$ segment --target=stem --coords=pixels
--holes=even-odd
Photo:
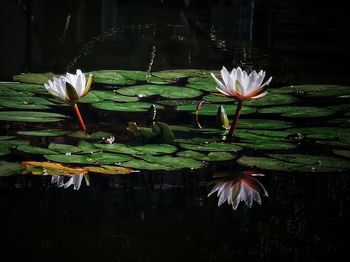
[[[228,135],[228,137],[233,137],[235,130],[237,126],[240,115],[240,113],[242,106],[243,101],[242,103],[242,101],[238,101],[238,104],[236,109],[235,116],[232,122]]]
[[[86,132],[86,127],[81,115],[77,104],[73,104],[75,105],[73,106],[77,117],[79,121],[80,125],[84,132],[85,130]]]

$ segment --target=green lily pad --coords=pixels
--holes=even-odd
[[[103,101],[96,103],[92,104],[93,107],[100,109],[108,110],[112,111],[129,112],[147,112],[150,108],[152,105],[151,103],[141,102],[135,102],[119,103],[111,101]],[[162,109],[163,107],[158,105],[156,109]]]
[[[74,146],[66,144],[61,144],[51,143],[48,147],[49,150],[54,151],[58,153],[74,153],[81,152],[81,148]]]
[[[246,105],[251,106],[265,106],[280,105],[291,104],[296,102],[297,100],[298,99],[290,95],[284,94],[275,93],[269,92],[267,95],[259,99],[253,100],[246,102]]]
[[[283,107],[275,107],[263,108],[258,110],[259,113],[273,113],[282,114],[282,116],[291,117],[320,117],[327,116],[331,115],[335,113],[335,111],[328,108],[323,107],[323,108],[314,107],[298,106],[285,106]]]
[[[0,156],[3,156],[8,154],[11,153],[10,149],[6,147],[0,147]]]
[[[336,96],[350,95],[350,87],[346,86],[332,85],[297,85],[295,86],[288,86],[273,90],[275,91],[273,92],[284,93],[290,93],[301,94],[307,96],[319,97]]]
[[[21,140],[2,140],[4,141],[0,141],[0,148],[6,148],[13,149],[17,147],[18,146],[24,145],[28,145],[29,143],[29,141]]]
[[[6,88],[9,91],[18,93],[23,94],[24,97],[25,95],[26,94],[31,94],[30,97],[33,93],[38,94],[47,94],[47,90],[45,89],[44,85],[20,83],[0,83],[0,91],[2,88]]]
[[[350,150],[333,150],[334,153],[341,156],[348,158],[350,158]]]
[[[186,150],[188,151],[184,151],[177,153],[177,156],[195,159],[195,160],[208,161],[226,161],[231,160],[236,158],[235,156],[230,153],[226,152],[211,152],[207,155],[204,154],[196,151]]]
[[[32,110],[39,109],[47,109],[51,108],[47,105],[54,105],[54,104],[47,100],[39,97],[35,97],[31,96],[27,97],[19,96],[17,97],[0,98],[0,105],[7,108],[24,109]]]
[[[77,132],[73,132],[66,134],[71,137],[83,139],[94,140],[102,139],[103,137],[112,136],[113,134],[108,132],[100,131],[95,132],[91,134],[85,133],[87,132],[79,131],[75,131]]]
[[[299,168],[301,166],[300,164],[292,163],[288,163],[277,159],[266,157],[254,157],[244,156],[237,160],[238,164],[251,168],[255,168],[267,170],[282,171],[288,172],[292,172]]]
[[[291,127],[295,126],[294,125],[294,124],[290,122],[279,120],[258,119],[240,119],[238,123],[238,124],[237,128],[246,129],[252,129],[250,130],[259,129],[283,129]]]
[[[149,170],[163,170],[167,171],[171,170],[171,168],[157,163],[149,162],[144,160],[138,159],[133,159],[133,160],[122,163],[122,166],[136,169]]]
[[[203,97],[203,100],[213,103],[233,103],[235,101],[234,98],[225,96],[218,94],[210,94],[208,95]]]
[[[127,161],[131,161],[132,157],[125,155],[119,154],[105,153],[99,152],[97,153],[90,154],[84,155],[63,155],[59,154],[49,155],[44,155],[45,158],[52,161],[63,163],[87,164],[113,164],[122,162]]]
[[[95,145],[86,141],[82,140],[79,143],[79,148],[81,149],[82,153],[92,153],[96,152],[101,151],[101,149],[96,147]]]
[[[40,147],[28,145],[22,145],[15,148],[19,151],[23,151],[22,152],[33,154],[38,154],[42,155],[47,154],[57,154],[57,152]]]
[[[235,143],[245,148],[257,149],[264,150],[282,150],[293,149],[297,147],[295,144],[284,142],[278,141],[264,140],[260,139],[262,140],[252,140],[246,143]]]
[[[68,131],[66,131],[58,129],[45,129],[41,130],[33,130],[21,131],[17,131],[17,134],[22,135],[28,136],[32,136],[49,137],[62,136],[68,133]]]
[[[116,143],[112,144],[93,144],[97,147],[103,150],[104,151],[117,153],[121,153],[133,155],[148,154],[154,155],[169,154],[173,153],[177,151],[177,149],[175,146],[167,144],[150,144],[139,146],[130,146],[123,144]]]
[[[176,157],[165,155],[167,156],[160,156],[142,155],[141,158],[147,162],[156,164],[164,168],[159,168],[159,170],[170,170],[191,169],[198,169],[203,167],[203,162],[188,158],[180,157]],[[130,162],[128,162],[120,164],[123,166],[131,167]],[[141,167],[140,167],[140,169],[146,169]]]
[[[216,116],[217,114],[218,108],[222,105],[218,104],[203,104],[199,111],[199,115],[206,116]],[[190,105],[187,105],[177,106],[176,110],[179,111],[192,111],[194,115],[195,113],[197,105],[198,104],[194,104]],[[247,114],[251,114],[256,112],[256,108],[253,107],[243,106],[241,112],[242,115]],[[237,106],[235,105],[224,105],[223,107],[228,114],[234,115]]]
[[[301,164],[309,166],[311,166],[311,170],[315,172],[323,172],[322,169],[324,168],[328,171],[323,171],[328,173],[331,168],[335,171],[341,171],[345,170],[350,169],[350,163],[349,161],[338,158],[325,156],[311,155],[295,154],[269,154],[269,156],[274,158],[280,160],[291,163]]]
[[[25,168],[21,165],[17,163],[10,162],[4,161],[0,161],[0,176],[8,176],[16,174],[21,174],[24,169]]]
[[[251,141],[263,140],[282,141],[287,141],[286,137],[287,138],[290,135],[294,133],[289,131],[269,130],[254,130],[238,129],[240,130],[236,130],[235,135],[237,137],[240,139]]]
[[[192,77],[188,79],[188,83],[186,86],[190,88],[204,91],[211,92],[217,92],[216,87],[217,85],[211,76],[209,77]],[[210,101],[213,102],[217,102],[215,101]],[[221,101],[216,101],[219,102],[223,102]],[[206,100],[209,101],[211,100]],[[231,99],[232,101],[232,98]]]
[[[296,128],[288,129],[287,131],[294,133],[300,133],[308,137],[308,138],[321,139],[337,139],[340,133],[344,134],[342,133],[350,132],[350,129],[348,128],[327,127],[321,127],[312,127]]]
[[[94,94],[93,91],[90,91],[86,96],[79,99],[79,103],[85,103],[89,104],[99,102],[103,99],[101,99]]]
[[[96,71],[88,72],[93,75],[93,81],[96,83],[112,85],[131,85],[137,83],[134,80],[125,78],[125,77],[116,71],[114,70],[99,70],[101,71]]]
[[[45,112],[25,111],[2,111],[4,112],[0,112],[0,120],[5,121],[29,122],[55,122],[63,120],[66,116],[65,116],[61,114]]]
[[[108,100],[116,102],[133,102],[138,101],[138,98],[136,97],[125,96],[118,94],[113,90],[106,91],[94,90],[90,92],[90,93],[97,97],[100,101],[103,100]]]
[[[350,104],[338,104],[340,105],[336,105],[328,106],[327,108],[337,111],[349,111],[350,109]]]
[[[52,80],[55,76],[55,74],[48,72],[50,73],[40,73],[42,74],[32,73],[22,74],[14,76],[13,79],[16,81],[27,83],[38,84],[43,84],[48,82],[48,80]]]
[[[152,75],[157,77],[166,79],[177,80],[182,78],[195,77],[209,77],[210,75],[208,72],[199,70],[191,69],[180,69],[178,70],[165,70],[157,72],[153,72]]]
[[[0,136],[0,141],[5,140],[7,140],[15,138],[14,136]]]
[[[337,119],[332,119],[328,121],[328,123],[333,124],[340,125],[338,126],[345,127],[350,127],[350,118],[335,118]]]
[[[236,152],[243,149],[242,148],[242,147],[236,144],[230,143],[226,143],[213,142],[209,143],[200,145],[194,144],[187,144],[181,143],[178,145],[182,148],[190,150],[199,151],[219,152]]]
[[[124,88],[118,89],[117,92],[122,95],[130,96],[145,97],[157,95],[161,96],[165,98],[173,99],[177,99],[194,98],[202,95],[201,91],[183,87],[175,86],[143,85],[138,85],[140,86],[135,86]]]
[[[115,143],[113,144],[94,144],[94,146],[106,152],[119,153],[130,155],[136,155],[140,152],[127,145],[119,143]]]

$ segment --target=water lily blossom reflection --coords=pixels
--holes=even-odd
[[[75,191],[80,189],[83,178],[84,178],[87,186],[90,186],[90,184],[89,180],[87,176],[82,174],[73,174],[75,175],[71,175],[69,179],[65,184],[64,181],[64,176],[52,176],[51,181],[51,183],[53,183],[60,187],[68,188],[69,186],[73,185]]]
[[[48,83],[44,84],[45,87],[49,93],[68,104],[73,106],[78,119],[83,130],[87,130],[85,124],[81,116],[77,103],[80,98],[86,96],[90,89],[92,82],[92,75],[90,74],[87,81],[84,74],[83,74],[80,69],[76,70],[76,74],[72,74],[68,73],[64,76],[60,76],[59,78],[54,78],[53,81],[49,80]]]
[[[256,179],[249,175],[243,173],[238,175],[231,180],[218,182],[213,188],[208,195],[208,197],[217,191],[217,196],[219,197],[218,206],[220,206],[227,201],[228,204],[232,206],[235,211],[242,200],[248,207],[252,207],[254,200],[261,205],[261,199],[260,194],[264,196],[268,196],[268,193],[262,184]]]
[[[264,97],[268,92],[266,89],[267,85],[271,82],[272,78],[271,76],[265,83],[263,83],[266,73],[262,70],[257,73],[254,69],[248,76],[248,73],[239,67],[234,68],[230,73],[224,66],[221,71],[222,82],[212,73],[211,74],[218,86],[217,89],[221,94],[225,96],[232,97],[238,101],[235,117],[233,121],[229,132],[228,137],[232,137],[238,122],[239,117],[243,101],[252,100]]]

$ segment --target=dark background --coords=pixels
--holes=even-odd
[[[0,0],[0,80],[10,80],[12,76],[21,72],[48,72],[62,73],[80,68],[85,71],[100,69],[131,69],[156,71],[166,69],[181,68],[219,69],[223,65],[231,68],[239,65],[247,69],[263,69],[274,76],[274,85],[306,83],[350,84],[347,72],[350,55],[348,38],[350,32],[348,11],[339,0],[335,3],[313,0],[133,0],[67,1],[44,0],[10,1]]]

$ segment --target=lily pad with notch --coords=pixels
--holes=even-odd
[[[62,121],[66,116],[61,114],[55,113],[46,112],[28,111],[2,111],[4,112],[0,112],[0,120],[5,121],[29,122],[55,122]]]

